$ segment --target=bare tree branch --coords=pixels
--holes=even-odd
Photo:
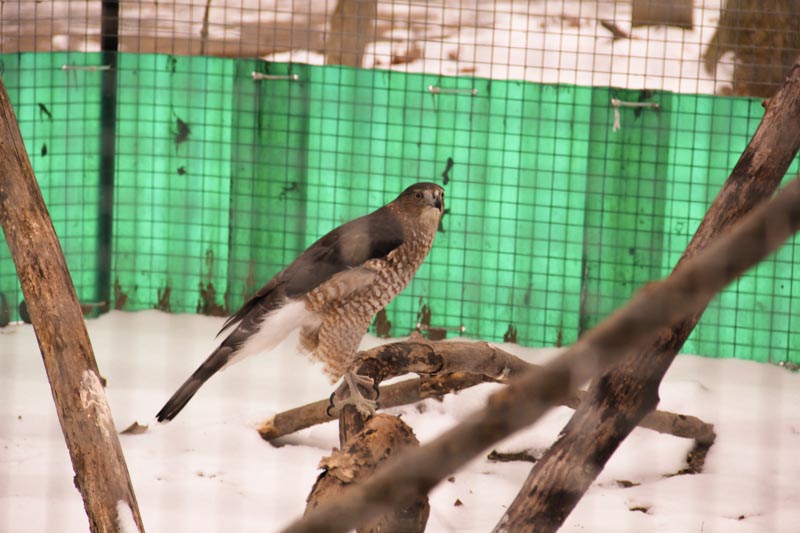
[[[371,41],[375,40],[374,27],[377,14],[377,0],[338,0],[330,19],[330,30],[327,35],[325,47],[325,65],[345,65],[359,68],[363,66],[363,59],[366,47]]]
[[[455,392],[486,382],[506,383],[525,372],[541,372],[541,366],[527,362],[499,348],[484,342],[433,342],[419,338],[407,341],[379,346],[362,353],[360,357],[364,361],[370,359],[385,360],[389,358],[399,362],[390,355],[398,352],[417,354],[428,358],[427,364],[416,367],[445,368],[452,373],[424,376],[381,387],[380,404],[382,409],[415,403],[428,398],[440,398],[448,393]],[[339,416],[335,408],[328,414],[329,400],[325,399],[277,414],[259,426],[258,431],[265,440],[271,441],[314,425],[328,422]],[[656,410],[640,422],[641,427],[683,438],[691,438],[710,445],[714,440],[713,425],[691,416]],[[561,403],[575,409],[584,393],[580,392]],[[481,370],[480,374],[455,369],[468,358],[471,372]],[[389,372],[393,375],[401,375],[407,372],[407,368],[394,368]],[[374,367],[384,367],[380,363]],[[488,376],[482,372],[492,372]]]
[[[381,387],[379,397],[381,410],[419,402],[428,398],[440,398],[449,392],[456,392],[490,380],[480,375],[461,373],[409,379],[401,382]],[[257,429],[263,439],[271,442],[293,433],[312,426],[332,421],[338,417],[338,412],[334,407],[328,415],[327,409],[330,405],[329,399],[324,399],[279,413],[259,425]]]
[[[410,341],[379,346],[361,354],[357,373],[371,377],[376,383],[411,372],[432,376],[419,380],[410,380],[381,388],[380,403],[382,408],[408,404],[487,381],[499,381],[510,375],[517,375],[532,365],[509,353],[483,342],[470,342],[448,343],[432,342],[417,337]],[[328,417],[327,410],[331,403],[327,400],[321,400],[276,415],[259,426],[258,430],[264,440],[272,440],[313,425],[329,421],[340,415],[334,408]]]
[[[558,440],[534,467],[519,493],[496,527],[496,531],[536,530],[543,533],[556,531],[572,510],[622,441],[643,417],[658,405],[658,387],[664,375],[706,308],[707,301],[697,306],[679,322],[658,332],[650,342],[628,355],[618,367],[594,381]],[[756,219],[747,214],[774,193],[800,147],[800,65],[795,65],[784,86],[769,102],[765,116],[722,189],[715,199],[671,276],[664,282],[669,284],[673,278],[682,277],[694,258],[702,255],[709,268],[698,281],[701,292],[718,282],[714,275],[727,276],[732,269],[739,269],[744,259],[761,246],[783,238],[785,230],[797,223],[793,209],[777,212],[798,186],[795,180],[769,204],[776,212],[765,216],[763,207],[757,211],[766,224],[748,234],[742,230],[753,226]],[[733,231],[743,237],[737,255],[719,252],[725,245],[716,243],[724,233]],[[736,223],[746,217],[748,222]]]
[[[497,441],[534,422],[553,405],[566,399],[579,385],[608,368],[625,354],[651,340],[660,329],[701,310],[718,291],[775,250],[800,228],[800,182],[796,179],[770,202],[757,210],[702,253],[687,261],[671,276],[663,281],[652,283],[636,293],[626,305],[588,333],[562,355],[543,367],[540,372],[528,372],[491,396],[486,406],[424,447],[406,452],[361,484],[354,485],[335,500],[322,505],[286,528],[284,532],[329,531],[345,531],[369,520],[388,509],[409,502],[419,494],[425,493],[447,476]]]

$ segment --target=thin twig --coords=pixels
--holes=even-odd
[[[207,0],[204,12],[202,24],[200,34],[200,55],[204,55],[206,52],[207,45],[209,33],[209,28],[210,8],[212,0]]]
[[[524,450],[516,452],[500,452],[496,450],[492,450],[487,456],[487,460],[494,462],[521,462],[519,461],[535,463],[540,458],[530,450]]]
[[[626,39],[630,38],[630,35],[619,27],[615,22],[611,20],[602,19],[598,22],[612,34],[612,40],[615,41],[621,39]]]

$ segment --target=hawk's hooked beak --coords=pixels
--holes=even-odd
[[[441,196],[439,195],[438,195],[434,197],[434,207],[440,210],[441,212],[443,204],[443,200]]]

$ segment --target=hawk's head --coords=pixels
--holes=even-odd
[[[413,233],[420,233],[426,235],[425,240],[432,238],[439,226],[444,210],[444,189],[435,183],[421,182],[408,187],[392,202],[385,207],[399,220],[406,239]]]
[[[444,208],[444,189],[435,183],[427,182],[420,182],[409,187],[401,193],[396,202],[402,205],[404,209],[413,212],[420,216],[431,215],[440,218]]]

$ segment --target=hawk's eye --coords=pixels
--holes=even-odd
[[[418,191],[414,193],[414,197],[419,200],[420,200],[423,198],[423,194],[420,192]]]

